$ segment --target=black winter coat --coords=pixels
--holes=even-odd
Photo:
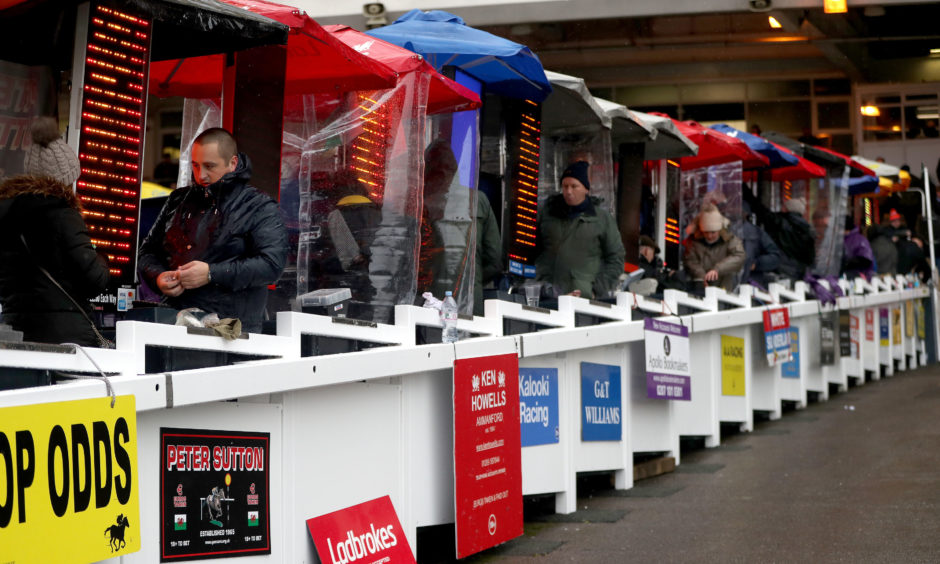
[[[219,181],[205,188],[196,184],[173,191],[140,249],[138,268],[141,277],[154,291],[160,293],[155,279],[164,271],[173,270],[192,261],[208,262],[211,281],[205,286],[184,291],[180,296],[163,298],[168,305],[180,309],[194,307],[226,317],[239,318],[246,331],[259,332],[267,299],[267,285],[276,282],[284,268],[288,250],[287,233],[277,205],[271,198],[249,185],[251,166],[245,154],[239,154],[236,170],[223,176]]]
[[[15,177],[0,185],[0,296],[4,322],[23,332],[26,341],[49,343],[71,342],[95,347],[98,343],[90,324],[65,295],[39,269],[40,264],[91,316],[92,310],[87,299],[97,296],[106,289],[109,279],[109,271],[105,260],[95,251],[80,211],[80,206],[71,188],[50,178],[28,177]],[[21,235],[26,239],[29,250],[22,244]]]

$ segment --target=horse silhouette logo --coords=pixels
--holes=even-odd
[[[111,525],[105,529],[104,534],[110,534],[109,545],[112,553],[126,547],[126,543],[124,539],[125,530],[129,525],[128,518],[122,514],[119,514],[116,520],[116,524]]]

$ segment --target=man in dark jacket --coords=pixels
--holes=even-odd
[[[782,253],[780,268],[781,274],[794,280],[802,280],[806,271],[813,268],[816,260],[816,234],[811,224],[805,219],[806,203],[805,198],[792,198],[785,201],[781,212],[771,212],[749,190],[745,188],[742,192],[745,200],[751,207],[759,222],[777,245]]]
[[[746,255],[742,278],[742,283],[755,283],[762,287],[766,288],[769,283],[775,279],[774,274],[779,268],[783,254],[773,240],[763,229],[748,220],[744,220],[742,228],[742,240]],[[746,216],[751,214],[750,206],[744,201],[742,208]]]
[[[600,201],[589,196],[590,184],[588,176],[589,163],[580,160],[568,167],[561,176],[562,193],[551,196],[538,214],[538,228],[536,270],[537,279],[551,284],[553,292],[590,298],[606,296],[607,292],[615,290],[624,268],[625,250],[614,218],[600,206]]]
[[[80,211],[80,205],[71,187],[49,176],[19,176],[6,180],[0,187],[0,299],[3,322],[22,332],[27,341],[50,343],[70,342],[94,347],[99,344],[89,322],[63,291],[81,305],[87,316],[93,313],[88,300],[104,291],[109,281],[109,272],[106,262],[96,253]],[[58,288],[39,268],[44,268],[62,288]],[[77,172],[67,181],[74,182]]]
[[[167,303],[179,309],[194,307],[226,317],[239,318],[246,331],[260,331],[267,295],[267,285],[276,282],[284,268],[287,252],[287,233],[275,201],[248,184],[252,170],[248,158],[239,152],[234,139],[225,129],[213,128],[201,133],[192,144],[193,181],[196,185],[178,189],[172,192],[149,234],[142,244],[138,262],[141,277],[151,288],[164,294]]]

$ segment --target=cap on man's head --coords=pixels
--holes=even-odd
[[[590,166],[588,162],[582,160],[572,163],[565,169],[560,178],[559,182],[565,178],[573,178],[577,180],[588,190],[590,190],[589,171]]]
[[[798,198],[790,198],[784,202],[784,208],[789,212],[796,213],[804,216],[806,209],[806,200],[802,197]]]
[[[708,204],[703,209],[699,216],[698,221],[700,230],[704,232],[714,232],[719,231],[724,227],[725,219],[717,208],[713,204]]]
[[[641,247],[644,246],[651,247],[654,251],[654,255],[661,251],[652,238],[646,235],[641,235],[639,238],[639,244]]]
[[[901,220],[902,218],[901,214],[900,214],[895,210],[897,209],[891,209],[888,216],[889,221]]]

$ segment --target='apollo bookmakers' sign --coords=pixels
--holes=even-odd
[[[653,399],[691,400],[691,376],[688,328],[679,324],[648,318],[645,322],[645,344],[647,387],[647,397]]]

